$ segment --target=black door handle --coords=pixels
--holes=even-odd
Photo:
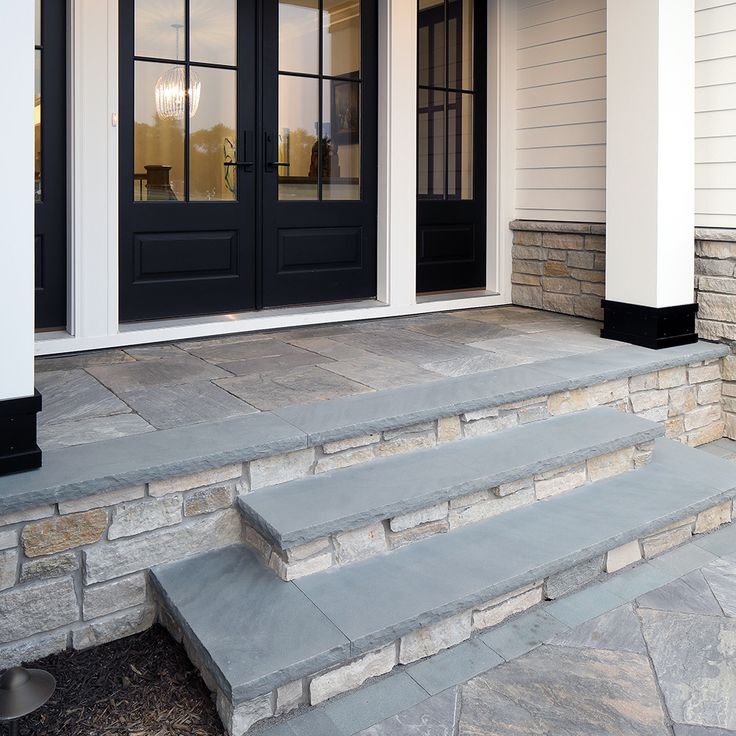
[[[240,166],[245,167],[250,167],[254,166],[254,162],[248,161],[237,161],[233,162],[225,162],[223,166],[230,167]]]
[[[254,161],[224,161],[224,167],[242,167],[247,169],[254,166]],[[246,157],[253,154],[248,150],[251,136],[249,131],[245,130],[243,133],[243,151]]]
[[[265,139],[265,168],[267,172],[273,172],[280,167],[288,168],[291,164],[287,162],[280,162],[275,160],[276,156],[274,141],[275,136],[273,134],[266,132],[264,137]]]
[[[267,165],[270,167],[289,167],[291,163],[283,162],[269,162]]]

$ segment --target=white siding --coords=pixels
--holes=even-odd
[[[605,0],[518,0],[517,43],[517,102],[516,125],[517,168],[516,185],[517,209],[519,218],[596,222],[605,220],[606,67]],[[697,226],[736,227],[736,0],[696,0],[696,138],[695,142],[696,174],[695,210]]]
[[[696,224],[701,226],[722,227],[736,227],[736,0],[696,0],[696,88],[695,95],[696,117],[695,125],[696,133],[695,149],[696,163],[695,184],[696,188],[695,197]]]
[[[516,192],[518,217],[528,219],[587,221],[599,222],[605,219],[606,63],[606,0],[519,0],[517,27],[517,108],[516,123],[517,167]]]

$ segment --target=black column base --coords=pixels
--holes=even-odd
[[[36,390],[33,396],[0,401],[0,475],[2,475],[39,468],[42,464],[42,454],[37,444],[37,413],[41,411],[42,401],[40,393]]]
[[[659,308],[612,301],[603,299],[602,304],[604,311],[604,325],[601,331],[601,337],[633,344],[653,349],[659,349],[694,343],[698,341],[696,326],[696,315],[698,308],[697,303]]]

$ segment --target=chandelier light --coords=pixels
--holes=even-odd
[[[184,67],[178,66],[171,68],[159,77],[155,86],[155,102],[158,116],[165,119],[183,120],[185,116],[187,95],[189,99],[189,114],[190,118],[194,117],[198,109],[201,91],[201,81],[194,70],[190,68],[189,91],[186,87],[186,75]]]

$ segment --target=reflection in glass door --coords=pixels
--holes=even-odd
[[[66,159],[66,3],[62,0],[36,0],[34,136],[35,266],[35,309],[37,329],[66,329],[67,299],[67,237],[66,218],[67,202]]]
[[[417,290],[421,292],[485,287],[485,155],[485,3],[473,0],[418,0],[417,211]]]

